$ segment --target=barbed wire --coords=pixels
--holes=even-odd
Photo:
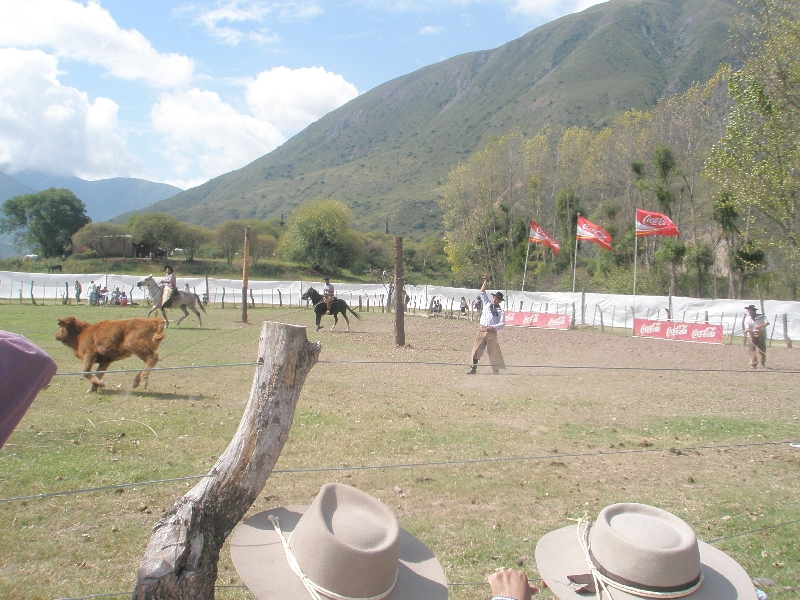
[[[487,464],[505,462],[522,462],[534,460],[545,460],[559,458],[577,458],[678,451],[683,452],[704,450],[772,446],[793,443],[788,440],[776,441],[713,445],[661,448],[646,448],[578,453],[559,453],[513,457],[503,457],[472,459],[460,459],[441,461],[432,461],[375,465],[300,468],[296,469],[275,469],[270,474],[289,474],[352,471],[381,470],[399,468],[415,468],[427,466],[450,466],[476,464]],[[10,498],[0,498],[0,504],[15,501],[30,500],[92,492],[118,488],[151,485],[187,479],[196,479],[215,476],[212,474],[176,478],[105,486]]]

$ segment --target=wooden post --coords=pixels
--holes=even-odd
[[[249,281],[249,253],[250,233],[251,229],[250,226],[246,226],[244,230],[243,266],[242,295],[241,321],[244,323],[248,323],[248,301],[247,297]]]
[[[581,293],[581,328],[582,330],[585,324],[585,288],[584,288]]]
[[[401,347],[405,345],[404,319],[405,304],[404,293],[403,249],[403,238],[395,235],[394,240],[394,287],[395,297],[394,301],[395,305],[395,345]]]
[[[62,302],[62,304],[66,305],[67,303],[71,304],[71,300],[69,298],[69,286],[68,282],[65,282],[65,296]]]
[[[358,299],[359,297],[358,308],[359,312],[362,312],[362,297],[360,293]]]
[[[384,296],[385,295],[381,294],[381,312],[385,312]]]
[[[255,302],[252,289],[249,289],[249,293],[251,302],[251,308],[255,309]]]
[[[224,309],[225,307],[225,290],[224,285],[222,289],[221,308]]]
[[[597,307],[598,312],[599,310],[600,316],[600,321],[601,333],[604,333],[604,322],[603,313],[602,309],[598,306]]]
[[[782,317],[782,321],[784,334],[784,337],[786,344],[787,349],[792,349],[792,341],[788,334],[788,328],[787,315],[785,312]]]
[[[34,283],[35,282],[31,281],[30,288],[30,296],[32,304],[35,306],[37,305],[36,301],[34,297]]]
[[[282,308],[282,294],[280,289],[278,289],[279,303],[279,307]]]
[[[308,343],[305,327],[263,322],[259,346],[259,359],[248,402],[236,433],[228,446],[206,477],[184,496],[175,501],[156,525],[138,570],[136,586],[133,597],[137,600],[213,599],[220,551],[227,537],[247,511],[263,488],[276,463],[291,428],[298,398],[307,375],[318,359],[321,345]]]
[[[207,305],[210,301],[209,286],[208,279],[208,275],[205,276],[205,282],[206,286],[205,295],[206,303]]]

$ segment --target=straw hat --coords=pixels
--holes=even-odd
[[[261,512],[243,521],[237,528],[231,540],[231,555],[236,569],[246,586],[260,599],[300,600],[338,598],[404,600],[446,600],[448,593],[446,579],[440,563],[424,544],[399,526],[395,515],[387,506],[366,493],[346,485],[333,483],[324,485],[310,506],[291,506]],[[297,570],[308,580],[305,584]]]
[[[643,598],[689,598],[693,600],[757,600],[755,589],[745,570],[725,553],[697,539],[692,527],[676,516],[663,510],[643,504],[627,503],[611,505],[603,509],[594,523],[581,523],[551,532],[539,541],[536,548],[536,562],[541,576],[559,600],[639,600]],[[599,585],[601,591],[593,590]]]

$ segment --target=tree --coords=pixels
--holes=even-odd
[[[72,238],[74,244],[84,246],[98,253],[103,262],[105,262],[110,253],[119,248],[121,243],[123,248],[127,233],[126,228],[121,225],[104,222],[88,223],[75,233]]]
[[[669,264],[670,270],[670,289],[669,293],[674,296],[676,292],[676,270],[682,263],[687,250],[686,245],[682,240],[674,238],[669,238],[664,240],[661,246],[656,253],[656,258]]]
[[[259,260],[268,258],[273,256],[278,243],[276,238],[272,235],[260,233],[255,233],[250,239],[249,254],[251,261],[251,265],[255,266]]]
[[[695,290],[695,296],[699,298],[703,296],[703,290],[705,282],[714,263],[714,259],[712,247],[707,241],[702,240],[695,244],[691,243],[687,244],[686,255],[685,261],[688,268],[689,273],[694,276]]]
[[[27,246],[47,258],[66,254],[71,248],[71,239],[74,234],[91,220],[86,213],[86,206],[71,190],[60,188],[51,188],[40,192],[15,197],[6,201],[2,206],[3,216],[0,220],[0,233],[14,233],[16,244],[20,246]]]
[[[155,248],[161,248],[165,250],[169,250],[179,245],[180,237],[184,225],[174,217],[165,213],[148,213],[144,214],[136,214],[130,217],[127,223],[127,227],[135,241],[153,246]]]
[[[225,257],[227,264],[231,265],[234,257],[236,253],[242,250],[244,241],[244,232],[246,225],[243,221],[231,220],[219,224],[215,230],[215,237],[216,245]]]
[[[363,252],[363,244],[357,234],[350,229],[352,218],[350,211],[342,202],[330,199],[313,202],[301,207],[290,217],[286,232],[281,240],[280,251],[286,258],[328,271],[337,271],[342,268],[347,268],[359,260]]]
[[[728,256],[727,265],[729,277],[729,298],[736,298],[734,275],[735,267],[734,262],[736,243],[736,236],[739,232],[736,222],[739,215],[735,198],[729,192],[723,191],[717,197],[714,203],[712,214],[712,218],[719,226],[722,231],[722,235],[725,240],[728,251]]]
[[[212,237],[211,231],[203,227],[181,223],[177,231],[177,235],[176,245],[183,249],[186,255],[187,261],[192,262],[196,253],[202,245],[209,243]]]
[[[741,27],[746,35],[746,62],[741,70],[731,75],[729,88],[734,104],[724,137],[714,148],[708,162],[709,172],[722,188],[729,191],[742,209],[753,207],[764,219],[755,225],[752,235],[774,249],[785,266],[785,280],[791,291],[792,298],[797,299],[800,282],[800,145],[796,142],[800,120],[800,4],[787,0],[753,0],[746,3],[752,10],[750,20]]]

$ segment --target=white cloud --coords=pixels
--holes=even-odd
[[[118,128],[116,103],[100,96],[90,103],[85,93],[71,87],[61,85],[57,79],[58,59],[39,50],[6,49],[0,49],[0,161],[10,171],[33,169],[64,175],[75,175],[89,179],[116,176],[142,176],[144,169],[140,162],[128,153]]]
[[[185,6],[175,10],[175,14],[194,15],[195,22],[203,26],[209,35],[222,43],[234,46],[246,41],[261,44],[269,44],[279,42],[279,37],[269,29],[260,25],[268,21],[309,20],[321,14],[322,10],[317,0],[287,0],[283,1],[263,0],[219,0],[213,8],[196,4]]]
[[[143,35],[134,29],[124,30],[119,27],[108,11],[92,0],[85,4],[69,0],[3,0],[0,22],[0,45],[27,49],[42,48],[51,50],[56,56],[78,60],[102,67],[112,76],[128,80],[141,80],[154,87],[161,88],[183,87],[189,84],[193,76],[194,62],[186,56],[172,53],[166,54],[157,52]]]
[[[222,101],[216,93],[195,88],[184,92],[164,94],[151,110],[153,128],[165,136],[166,146],[164,152],[173,165],[173,172],[178,176],[194,178],[198,168],[205,179],[239,168],[274,149],[286,140],[279,129],[269,122],[239,113],[230,105]]]
[[[295,133],[358,95],[358,89],[341,76],[327,71],[320,67],[302,68],[293,70],[286,67],[277,67],[261,73],[248,83],[246,95],[247,102],[253,114],[260,119],[273,123],[287,136]]]
[[[442,32],[446,28],[439,26],[425,26],[420,29],[419,34],[424,35],[432,35],[437,34]]]

